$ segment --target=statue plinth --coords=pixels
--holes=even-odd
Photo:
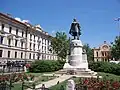
[[[66,62],[63,68],[67,70],[73,70],[71,69],[76,70],[78,70],[81,71],[79,70],[84,71],[89,71],[88,66],[87,57],[86,53],[83,53],[83,47],[82,49],[83,46],[81,40],[72,40],[70,43],[70,55],[68,57],[68,62]]]

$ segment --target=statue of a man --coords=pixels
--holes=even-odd
[[[77,23],[76,19],[73,19],[73,21],[71,25],[71,27],[69,33],[70,34],[75,37],[73,38],[79,40],[79,37],[81,34],[80,30],[81,32],[80,27],[80,26],[78,22]]]

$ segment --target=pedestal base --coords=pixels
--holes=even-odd
[[[88,68],[88,63],[82,63],[77,66],[72,66],[68,63],[65,63],[65,64],[62,70],[56,72],[56,74],[63,74],[72,75],[85,76],[95,76],[98,74],[96,72],[92,71],[89,69]]]
[[[70,70],[74,70],[85,71],[89,71],[91,69],[88,69],[88,63],[81,63],[76,66],[72,66],[68,63],[65,63],[63,69]]]

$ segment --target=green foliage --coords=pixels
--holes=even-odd
[[[49,88],[51,90],[66,90],[67,80],[62,82],[58,84],[56,84],[56,85]]]
[[[59,61],[49,60],[40,60],[36,61],[32,63],[30,68],[29,71],[32,72],[36,73],[47,72],[51,72],[56,71],[62,69],[65,62],[63,61],[57,60]]]
[[[84,46],[83,44],[83,49],[87,50],[86,51],[88,62],[94,61],[93,60],[93,51],[90,47],[89,44],[85,44]]]
[[[57,32],[55,37],[52,37],[51,40],[51,46],[55,54],[56,53],[60,58],[65,59],[66,58],[68,50],[69,50],[69,40],[67,38],[67,34],[66,36],[65,32]]]
[[[120,64],[111,63],[107,62],[91,62],[93,63],[89,63],[89,68],[93,70],[93,71],[100,72],[111,73],[116,75],[120,75]]]
[[[114,59],[115,57],[115,61],[116,60],[120,59],[120,36],[117,36],[113,44],[112,43],[111,54]]]
[[[107,80],[120,81],[120,76],[118,75],[110,74],[108,73],[98,72],[98,75],[102,76],[102,78],[105,82]]]

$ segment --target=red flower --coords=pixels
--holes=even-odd
[[[85,85],[88,85],[89,81],[88,79],[85,79],[84,82]]]
[[[27,67],[25,68],[28,68],[32,65],[29,64],[24,65]]]
[[[119,86],[120,88],[119,82],[115,81],[117,82],[113,82],[112,84],[112,87],[115,89],[119,89]]]

